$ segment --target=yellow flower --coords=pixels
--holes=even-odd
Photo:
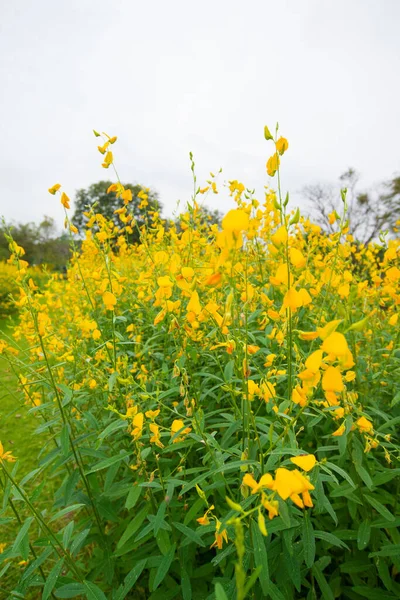
[[[307,472],[311,470],[315,465],[317,461],[316,462],[316,457],[312,454],[305,454],[307,455],[302,455],[290,458],[291,462],[302,469],[303,470]]]
[[[117,302],[117,300],[114,294],[108,291],[104,292],[104,293],[102,298],[107,310],[113,311],[115,306]]]
[[[201,307],[198,294],[197,291],[193,291],[191,295],[190,300],[187,306],[187,310],[188,312],[192,312],[196,315],[199,315],[201,311]]]
[[[10,451],[5,452],[4,449],[3,445],[0,440],[0,461],[14,462],[16,461],[16,457],[14,457]]]
[[[271,237],[272,243],[276,246],[286,243],[286,242],[288,238],[287,228],[285,226],[281,226]]]
[[[332,436],[338,437],[343,435],[345,432],[345,425],[343,422],[336,431],[332,433]]]
[[[191,279],[193,278],[195,273],[194,272],[193,268],[189,267],[183,267],[181,270],[181,272],[182,276],[186,279]]]
[[[223,545],[224,540],[227,544],[228,542],[228,538],[226,528],[221,534],[220,531],[221,525],[220,521],[216,518],[216,525],[215,540],[211,546],[209,547],[212,548],[216,546],[218,549],[222,549]]]
[[[150,438],[150,443],[155,443],[158,447],[163,448],[164,446],[161,441],[160,438],[159,427],[158,425],[154,423],[150,423],[149,426],[150,430],[153,435]],[[154,412],[158,412],[160,411],[156,411]],[[148,413],[146,413],[147,417]]]
[[[306,264],[306,260],[302,253],[296,248],[292,247],[289,250],[289,254],[290,260],[293,266],[300,268],[304,267]]]
[[[49,188],[48,190],[50,194],[55,195],[57,191],[61,188],[61,184],[58,184],[58,183]]]
[[[280,161],[278,156],[276,153],[270,157],[267,162],[266,165],[267,172],[269,176],[273,177],[278,169]]]
[[[251,488],[252,492],[250,493],[254,494],[265,488],[269,489],[273,489],[273,479],[271,475],[267,473],[261,476],[259,483],[257,483],[253,476],[247,472],[243,477],[242,484],[246,485]]]
[[[317,350],[308,357],[305,363],[306,368],[315,373],[320,369],[322,361],[323,354],[322,350]]]
[[[324,373],[322,379],[322,388],[326,391],[332,391],[339,392],[343,391],[344,387],[343,380],[340,372],[338,368],[330,366]]]
[[[361,432],[365,433],[369,433],[373,431],[373,423],[363,416],[356,421],[356,424]]]
[[[67,209],[71,208],[70,207],[70,200],[68,196],[63,192],[62,191],[61,200],[61,204]]]
[[[277,152],[281,155],[283,155],[286,150],[288,149],[289,145],[287,139],[283,137],[281,137],[277,140],[276,144],[276,148]]]
[[[148,418],[152,420],[156,418],[159,414],[160,413],[160,409],[156,409],[158,410],[150,410],[145,412],[145,416]]]
[[[171,434],[172,442],[175,443],[182,441],[183,441],[185,435],[189,433],[190,433],[191,430],[190,426],[185,428],[184,422],[180,419],[175,419],[172,424],[171,427]]]
[[[225,216],[222,221],[222,229],[226,232],[238,232],[247,230],[249,227],[249,216],[244,210],[240,209],[231,209]]]
[[[283,303],[283,307],[291,309],[294,312],[303,305],[303,300],[301,294],[294,288],[290,288],[286,293],[284,297]]]
[[[274,488],[283,500],[289,498],[300,508],[304,508],[305,501],[307,502],[306,506],[312,506],[311,498],[308,492],[314,489],[314,487],[308,480],[308,479],[297,470],[289,470],[281,467],[277,469],[274,485]],[[301,499],[299,494],[304,494],[303,499]]]
[[[143,424],[144,422],[144,416],[142,412],[136,414],[133,418],[132,422],[133,428],[131,435],[133,436],[134,440],[138,440],[142,435]]]
[[[342,357],[348,354],[349,350],[347,342],[345,337],[342,333],[334,332],[327,337],[325,339],[322,345],[322,350],[328,354],[332,354],[337,357]]]
[[[170,276],[162,276],[157,278],[157,283],[159,287],[173,287],[174,284],[173,283],[169,277]]]

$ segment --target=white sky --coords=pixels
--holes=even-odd
[[[303,186],[318,181],[334,181],[350,165],[361,171],[363,187],[388,178],[400,171],[400,102],[400,0],[202,0],[194,3],[187,0],[0,0],[0,105],[1,111],[0,212],[7,220],[38,221],[46,213],[62,224],[63,214],[58,199],[48,194],[47,188],[59,181],[72,199],[75,190],[113,175],[102,168],[93,128],[119,136],[113,152],[122,181],[137,182],[157,189],[166,215],[171,215],[179,198],[183,202],[190,198],[192,188],[188,154],[193,151],[201,185],[210,171],[223,167],[222,181],[237,179],[257,190],[260,200],[266,183],[265,163],[273,148],[263,137],[264,123],[272,129],[278,119],[282,135],[289,139],[290,149],[283,159],[283,187],[291,192],[294,205]],[[226,189],[210,199],[209,205],[224,211],[232,206]]]

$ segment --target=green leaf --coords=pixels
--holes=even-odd
[[[379,551],[375,552],[369,554],[369,557],[379,556],[386,557],[396,556],[400,556],[400,544],[396,544],[398,545],[386,545],[382,547]]]
[[[58,519],[66,514],[70,513],[86,505],[82,503],[78,503],[65,508],[59,511],[50,519],[49,523],[50,523]]]
[[[196,532],[190,528],[182,524],[177,522],[173,522],[174,527],[177,529],[191,541],[199,545],[200,546],[205,547],[205,544],[200,535]]]
[[[54,595],[58,598],[64,599],[69,598],[74,598],[78,596],[82,597],[85,592],[84,586],[80,583],[76,582],[73,582],[62,586],[54,591]]]
[[[316,539],[320,539],[334,546],[341,548],[345,548],[350,551],[350,548],[341,540],[336,536],[335,535],[328,532],[323,531],[315,530],[314,535]]]
[[[231,381],[234,370],[234,366],[235,364],[234,360],[230,360],[226,365],[224,369],[224,376],[225,382],[229,382]]]
[[[69,451],[69,425],[67,422],[63,427],[61,431],[60,438],[60,443],[63,456],[67,456]]]
[[[369,495],[365,494],[364,493],[364,497],[375,510],[383,517],[387,520],[390,521],[394,521],[395,517],[386,507],[373,497]]]
[[[218,582],[215,586],[215,596],[216,600],[229,600],[221,584],[219,583]]]
[[[74,526],[75,525],[74,521],[71,521],[64,529],[63,534],[63,538],[62,543],[64,548],[67,549],[73,532]]]
[[[85,590],[87,600],[108,600],[103,592],[97,585],[92,582],[86,581],[86,579],[83,583]]]
[[[128,425],[127,421],[126,421],[119,419],[117,420],[112,422],[99,434],[98,439],[101,440],[105,439],[107,437],[116,431],[121,429],[125,429],[129,426]]]
[[[255,583],[260,574],[260,573],[262,569],[262,565],[259,565],[253,572],[250,577],[249,579],[248,577],[244,590],[244,597],[246,597],[248,593]]]
[[[27,560],[29,555],[29,546],[27,542],[28,540],[28,531],[32,522],[35,519],[32,517],[28,517],[18,533],[12,548],[12,552],[16,554],[20,554],[24,560]]]
[[[128,525],[120,539],[117,545],[117,549],[121,548],[131,537],[140,527],[144,521],[150,509],[149,505],[146,504],[141,510]]]
[[[84,530],[78,534],[77,535],[71,545],[70,552],[72,555],[79,550],[82,546],[84,541],[88,535],[90,531],[90,529],[89,528]]]
[[[361,523],[358,529],[357,538],[357,545],[359,550],[363,550],[368,544],[370,538],[371,530],[371,525],[370,521],[367,519],[362,522]]]
[[[270,584],[269,571],[268,558],[264,538],[254,520],[251,524],[252,529],[253,541],[253,546],[255,563],[256,567],[260,567],[259,578],[261,587],[264,595],[267,595],[269,591],[269,582]]]
[[[339,474],[345,479],[347,480],[350,485],[354,488],[357,486],[355,484],[349,475],[342,469],[333,463],[327,461],[324,466],[325,466]]]
[[[400,391],[398,391],[393,398],[391,404],[392,409],[396,404],[400,402]]]
[[[191,584],[189,576],[187,572],[184,568],[182,568],[181,575],[181,585],[183,600],[192,600],[192,591]]]
[[[368,586],[355,586],[350,589],[357,594],[370,600],[394,600],[399,597],[397,595],[389,594],[382,590],[377,589],[373,589]]]
[[[48,575],[43,590],[42,596],[42,600],[47,600],[53,590],[64,564],[64,559],[60,559],[54,566]]]
[[[108,388],[109,392],[112,392],[118,377],[119,377],[119,373],[116,371],[112,373],[108,380]]]
[[[115,600],[123,600],[130,591],[140,576],[144,569],[147,563],[147,559],[143,559],[136,564],[128,574],[125,578],[123,586],[118,590],[116,595]]]
[[[315,536],[311,521],[308,512],[306,512],[303,519],[302,530],[302,537],[304,552],[305,563],[308,568],[311,568],[314,562],[315,556]]]
[[[314,564],[312,568],[312,572],[319,585],[322,595],[323,600],[334,600],[334,595],[322,571],[318,565]]]
[[[86,475],[102,470],[132,455],[132,452],[124,452],[120,454],[109,458],[99,462],[99,463],[86,472]]]
[[[161,528],[156,537],[157,544],[160,550],[163,555],[167,554],[168,551],[171,545],[170,537],[169,536],[168,532],[162,529]]]
[[[153,523],[153,528],[155,536],[157,536],[158,532],[160,529],[163,523],[167,505],[165,501],[163,501],[159,506],[156,516]]]
[[[140,487],[136,485],[136,486],[132,487],[128,494],[125,504],[125,508],[128,510],[132,509],[135,505],[141,494],[143,488]]]
[[[177,545],[173,544],[167,554],[163,557],[161,562],[157,570],[153,584],[152,592],[156,590],[167,574],[174,559],[176,546]]]

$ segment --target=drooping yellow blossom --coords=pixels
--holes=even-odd
[[[164,446],[161,441],[160,438],[159,426],[153,422],[149,424],[149,428],[152,434],[150,438],[150,443],[155,443],[158,447],[163,448]],[[147,412],[146,415],[147,417]]]
[[[68,196],[63,192],[62,191],[61,198],[61,204],[67,209],[71,208],[70,207],[70,200]]]
[[[217,547],[218,549],[222,549],[224,540],[227,544],[228,542],[228,537],[226,529],[224,529],[221,534],[220,531],[221,525],[220,520],[216,519],[216,523],[215,540],[211,546],[210,547],[210,548]]]
[[[138,412],[133,418],[132,422],[133,428],[132,433],[131,433],[134,439],[134,440],[138,440],[142,435],[143,426],[144,420],[144,416],[142,412]]]

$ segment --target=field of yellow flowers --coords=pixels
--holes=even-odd
[[[11,338],[0,339],[0,353],[19,377],[20,392],[41,435],[38,465],[21,479],[17,466],[24,461],[17,448],[0,444],[0,482],[3,497],[0,584],[4,598],[56,598],[180,600],[307,599],[387,599],[400,597],[399,425],[400,421],[400,239],[360,246],[348,233],[346,191],[342,190],[343,212],[329,215],[337,230],[330,236],[288,205],[288,196],[281,193],[280,163],[289,146],[286,139],[264,130],[273,153],[266,163],[269,176],[276,177],[277,189],[258,199],[237,180],[226,185],[237,206],[224,216],[221,227],[206,224],[199,208],[205,195],[219,193],[213,175],[204,187],[198,186],[192,161],[194,192],[185,212],[174,224],[147,208],[146,190],[141,195],[141,208],[146,216],[140,244],[129,245],[126,235],[136,226],[130,212],[131,193],[117,179],[110,189],[121,200],[119,229],[89,206],[87,232],[78,232],[69,219],[70,200],[59,183],[49,189],[62,203],[74,253],[66,277],[54,274],[40,287],[32,278],[21,247],[10,238],[10,261],[19,289],[14,301],[20,316]],[[114,139],[104,134],[100,147],[104,168],[114,169]],[[85,237],[78,252],[77,235]]]

